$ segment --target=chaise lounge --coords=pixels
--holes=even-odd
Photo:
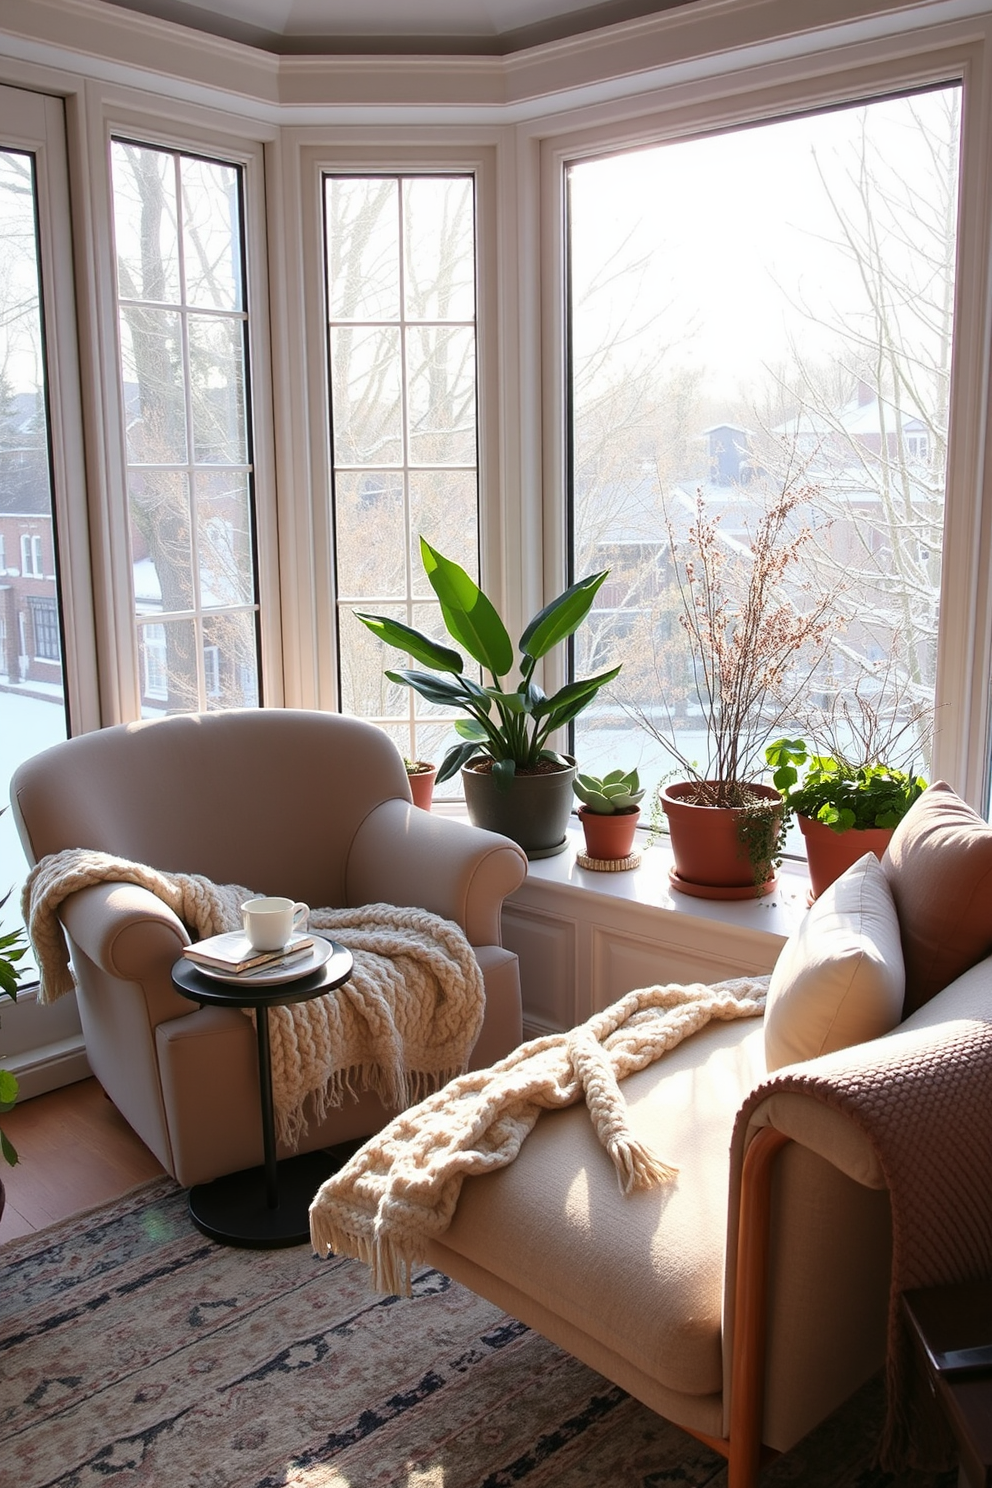
[[[621,1085],[633,1133],[680,1169],[674,1183],[626,1195],[582,1105],[542,1112],[515,1161],[493,1172],[465,1179],[450,1228],[420,1249],[421,1257],[550,1338],[662,1415],[728,1454],[730,1488],[754,1488],[763,1453],[787,1450],[888,1360],[890,1412],[885,1445],[889,1456],[944,1460],[948,1443],[914,1375],[895,1302],[901,1288],[992,1277],[992,912],[992,830],[943,784],[927,792],[898,831],[882,868],[869,854],[815,904],[775,966],[765,1018],[712,1023]]]

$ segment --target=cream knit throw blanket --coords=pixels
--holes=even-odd
[[[483,976],[467,939],[456,924],[419,909],[376,904],[354,909],[312,909],[310,927],[328,933],[352,952],[355,964],[350,980],[337,990],[307,1002],[269,1009],[274,1104],[279,1139],[292,1145],[306,1130],[304,1106],[309,1097],[317,1121],[357,1088],[374,1090],[386,1106],[400,1111],[464,1070],[482,1025],[484,1006]],[[256,892],[237,885],[217,885],[199,875],[171,874],[96,851],[73,849],[46,857],[31,871],[24,888],[22,906],[40,972],[40,1002],[49,1003],[74,987],[67,947],[56,911],[64,898],[85,887],[108,881],[141,885],[163,901],[198,938],[241,927],[240,904]]]
[[[322,1186],[310,1207],[311,1238],[318,1255],[333,1251],[359,1258],[370,1267],[372,1285],[380,1291],[409,1296],[412,1268],[423,1259],[425,1243],[442,1235],[451,1222],[464,1178],[510,1164],[542,1110],[567,1106],[584,1097],[598,1137],[614,1163],[623,1192],[665,1183],[677,1172],[631,1134],[618,1081],[650,1064],[713,1019],[729,1020],[763,1014],[768,977],[731,979],[711,986],[670,984],[635,990],[573,1030],[532,1040],[490,1068],[461,1076],[374,1135],[343,1168]]]

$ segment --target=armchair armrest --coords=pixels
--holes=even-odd
[[[472,945],[501,944],[500,912],[503,899],[521,884],[527,873],[527,858],[517,845],[501,835],[413,807],[406,802],[395,798],[382,802],[364,819],[351,845],[346,870],[346,892],[349,905],[380,902],[419,907],[459,923]]]
[[[190,1003],[171,987],[171,967],[191,940],[184,926],[172,910],[148,890],[135,884],[105,881],[80,890],[64,899],[58,914],[73,946],[99,971],[116,980],[142,983],[152,1023],[190,1012]]]

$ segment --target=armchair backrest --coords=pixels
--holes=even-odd
[[[259,709],[185,715],[105,728],[52,747],[17,768],[10,787],[13,812],[29,862],[65,848],[90,848],[152,865],[164,871],[200,873],[220,883],[236,882],[258,892],[286,894],[316,905],[343,904],[347,853],[360,823],[382,800],[411,798],[402,756],[387,735],[370,723],[336,714],[305,710]]]

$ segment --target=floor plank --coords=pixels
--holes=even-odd
[[[0,1167],[7,1200],[0,1221],[0,1244],[117,1197],[139,1183],[164,1173],[160,1163],[138,1138],[104,1094],[97,1081],[91,1078],[18,1103],[3,1119],[3,1129],[18,1150],[19,1162],[13,1167]]]

